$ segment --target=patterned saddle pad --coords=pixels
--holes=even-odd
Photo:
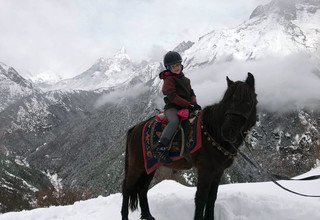
[[[191,124],[189,122],[185,121],[181,123],[183,130],[179,129],[171,142],[169,153],[170,158],[174,161],[178,160],[183,158],[183,152],[188,152],[191,154],[198,150],[201,146],[201,121],[201,117],[197,117]],[[144,125],[142,132],[142,145],[144,156],[144,162],[145,168],[148,174],[152,172],[156,169],[161,165],[158,160],[153,157],[153,148],[160,138],[163,130],[167,124],[159,122],[154,116]],[[190,124],[188,128],[186,126],[186,124]],[[184,131],[184,134],[181,133]],[[184,147],[182,146],[184,143]],[[185,125],[182,124],[185,123]]]

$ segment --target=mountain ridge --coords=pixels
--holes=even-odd
[[[298,13],[295,17],[301,18],[301,22],[287,18],[281,14],[273,13],[275,5],[278,5],[279,0],[275,0],[267,4],[256,8],[251,15],[249,20],[245,21],[236,27],[231,29],[215,30],[199,38],[197,42],[183,54],[186,68],[190,70],[201,66],[219,62],[228,62],[232,60],[242,60],[246,61],[262,59],[269,55],[276,56],[285,56],[294,53],[306,52],[314,56],[319,56],[314,53],[320,50],[320,46],[319,42],[320,36],[320,22],[316,22],[320,17],[320,11],[318,6],[311,12],[306,11],[309,5],[299,5],[300,9],[294,11]],[[287,7],[281,10],[286,12]],[[313,24],[308,26],[307,24]]]

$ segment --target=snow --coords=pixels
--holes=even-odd
[[[59,178],[57,173],[54,173],[52,174],[48,171],[45,173],[50,180],[51,184],[54,186],[55,190],[59,192],[61,190],[62,190],[63,187],[62,182],[62,178]]]
[[[9,171],[4,171],[6,175],[7,175],[14,178],[14,179],[18,179],[22,181],[22,183],[26,186],[31,190],[34,192],[36,192],[40,190],[38,189],[37,188],[33,186],[28,183],[23,179],[8,172]]]
[[[16,156],[15,160],[15,164],[16,163],[21,166],[30,167],[29,162],[28,164],[27,159],[20,156]]]
[[[293,23],[300,27],[301,27],[302,31],[308,36],[307,41],[307,45],[313,50],[317,47],[318,41],[319,26],[320,16],[320,10],[318,10],[314,13],[308,13],[308,9],[312,8],[312,6],[303,4],[299,4],[298,3],[297,8],[302,12],[297,14],[297,18]]]
[[[1,62],[0,61],[0,65],[7,73],[10,67],[5,64]]]
[[[160,71],[161,67],[160,62],[149,62],[143,61],[139,63],[132,61],[128,54],[126,52],[125,48],[121,48],[113,57],[107,58],[100,58],[86,71],[70,79],[65,79],[53,84],[41,87],[43,91],[65,91],[72,92],[76,90],[84,90],[88,91],[101,90],[107,90],[111,88],[118,88],[130,84],[129,82],[135,79],[137,79],[142,82],[146,82],[157,77]],[[155,84],[161,82],[156,80]]]
[[[48,109],[49,108],[49,104],[45,102],[34,97],[32,97],[29,102],[25,102],[24,105],[26,106],[19,106],[19,111],[18,109],[16,120],[11,122],[11,128],[12,130],[23,129],[30,131],[36,131],[40,124],[43,127],[51,127],[51,126],[48,122],[48,116],[52,114],[50,113]],[[33,115],[37,117],[30,117],[30,115]]]
[[[267,17],[254,17],[234,28],[230,29],[214,31],[200,38],[198,42],[183,53],[187,63],[186,67],[192,69],[209,62],[224,62],[232,59],[241,60],[260,59],[269,55],[282,56],[306,50],[315,53],[319,47],[320,21],[320,10],[310,13],[304,5],[298,5],[297,18],[296,20],[278,22],[279,17],[275,15]],[[218,192],[218,198],[216,204],[216,219],[241,219],[245,220],[258,219],[320,219],[320,198],[308,198],[295,195],[285,191],[270,182],[252,183],[221,185]],[[160,79],[156,77],[161,66],[159,62],[149,63],[140,65],[132,61],[123,47],[113,58],[100,58],[89,70],[74,78],[61,81],[48,89],[51,90],[92,90],[113,88],[127,83],[131,80],[137,78],[144,82],[154,78],[152,86],[160,89]],[[117,193],[109,196],[77,202],[73,205],[34,209],[30,211],[14,212],[0,215],[0,220],[39,219],[103,219],[111,215],[111,219],[120,219],[121,199],[121,194]],[[183,186],[173,181],[166,180],[153,187],[149,192],[149,199],[152,214],[158,219],[192,219],[194,210],[194,197],[196,188]],[[12,129],[25,127],[33,131],[39,122],[46,123],[45,118],[50,114],[47,110],[48,106],[33,99],[24,107],[20,106],[16,123],[12,125]],[[300,193],[320,195],[320,180],[304,181],[304,182],[283,181],[279,182],[287,187]],[[23,95],[31,94],[31,90],[20,86],[8,79],[4,75],[0,75],[3,89],[7,89],[11,99]],[[51,71],[45,71],[33,77],[33,82],[52,84],[62,79],[60,75]],[[295,142],[290,146],[295,150],[301,141],[310,142],[310,134],[294,134],[275,132],[279,134],[279,145],[283,136],[288,137],[295,136]],[[129,91],[117,91],[102,97],[99,103],[104,103],[117,100],[124,96],[130,97]],[[46,173],[57,190],[61,188],[61,180],[57,174]],[[315,130],[305,113],[300,112],[299,117],[301,124]],[[63,104],[68,111],[70,109],[53,93],[48,93],[47,97],[51,102]],[[30,112],[38,115],[39,121],[26,121]],[[301,176],[320,175],[319,167]],[[140,211],[130,213],[130,219],[136,219],[140,218]],[[0,67],[7,72],[11,68],[0,62]],[[16,162],[22,166],[26,162],[17,157]],[[36,192],[36,188],[23,181],[22,182]],[[186,179],[192,178],[185,174]],[[0,111],[7,105],[0,107]],[[13,178],[13,174],[6,173]],[[254,144],[256,139],[252,139]]]
[[[24,82],[26,85],[21,84],[20,80],[24,81],[23,80],[19,75],[13,68],[6,65],[0,62],[0,81],[1,85],[0,90],[1,97],[0,98],[0,112],[4,109],[9,105],[18,99],[22,97],[27,96],[33,93],[34,92],[30,83],[26,82],[27,81]]]
[[[287,220],[299,220],[303,219],[314,220],[320,219],[320,198],[301,197],[283,190],[271,182],[262,182],[260,183],[249,183],[220,185],[215,208],[215,219],[222,220],[253,220],[257,219],[262,220],[276,219]],[[0,215],[0,220],[32,220],[36,219],[57,220],[87,220],[110,219],[122,219],[120,214],[122,198],[120,192],[106,197],[99,196],[98,198],[77,202],[73,205],[34,209],[30,211],[13,212]],[[156,219],[163,220],[173,220],[180,219],[189,220],[193,219],[194,209],[194,198],[196,187],[186,187],[174,181],[169,180],[165,180],[153,187],[148,193],[151,212]],[[316,195],[320,195],[319,180],[313,180],[311,181],[279,181],[282,185],[300,193]],[[309,172],[298,177],[300,178],[320,174],[320,166]],[[140,213],[138,210],[129,214],[129,219],[140,219]]]
[[[111,87],[120,85],[127,82],[141,72],[134,73],[134,66],[130,58],[126,52],[125,48],[121,48],[113,57],[107,59],[105,58],[100,58],[90,69],[79,75],[75,77],[70,79],[66,79],[61,81],[56,84],[46,88],[46,90],[93,90],[101,88],[107,89]]]
[[[62,80],[63,78],[64,77],[50,70],[39,73],[40,74],[35,75],[29,75],[25,77],[35,83],[42,83],[53,84],[58,82]]]
[[[253,17],[234,28],[213,31],[204,36],[200,37],[198,41],[190,48],[184,52],[183,56],[186,60],[186,68],[191,70],[208,63],[220,63],[232,60],[259,60],[268,57],[284,57],[293,54],[303,52],[310,53],[314,56],[319,56],[316,51],[319,49],[320,23],[320,10],[313,8],[315,11],[314,13],[310,12],[310,8],[315,7],[307,4],[298,4],[296,9],[297,19],[289,19],[281,15],[277,11],[269,11]],[[265,8],[272,7],[272,3],[269,3]]]

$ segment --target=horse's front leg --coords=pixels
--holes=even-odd
[[[198,169],[198,179],[197,190],[195,198],[195,211],[194,220],[203,220],[204,218],[204,211],[208,198],[209,192],[210,194],[212,179],[213,179],[212,174],[213,173],[208,170],[200,169]]]
[[[208,199],[206,204],[204,220],[214,220],[214,212],[215,200],[216,202],[218,188],[222,174],[218,174],[220,175],[215,175],[212,182],[210,192],[209,191]]]

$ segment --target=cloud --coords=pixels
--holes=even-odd
[[[140,84],[130,88],[130,90],[119,89],[112,92],[108,94],[102,95],[96,102],[94,106],[97,108],[101,107],[106,104],[117,104],[121,102],[122,100],[127,99],[134,99],[134,98],[139,96],[143,93],[147,91],[149,89],[145,86],[141,86],[141,84]]]
[[[155,61],[162,62],[164,54],[168,51],[163,47],[164,46],[153,44],[148,54],[148,56],[150,60],[151,61]]]
[[[187,74],[190,78],[194,89],[197,95],[198,101],[203,105],[209,105],[220,101],[227,87],[226,76],[235,81],[240,80],[245,80],[247,76],[247,72],[251,72],[255,76],[256,88],[256,92],[258,96],[259,106],[270,111],[286,111],[302,107],[319,108],[320,104],[320,92],[319,88],[320,84],[319,70],[314,69],[317,64],[307,55],[303,54],[296,54],[282,58],[268,58],[260,61],[248,62],[235,61],[211,66],[194,71]]]

